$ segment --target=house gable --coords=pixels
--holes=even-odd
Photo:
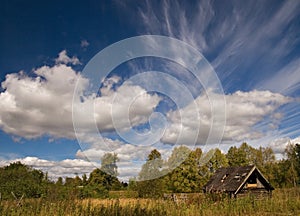
[[[216,172],[209,181],[203,188],[204,192],[209,193],[220,193],[224,192],[236,195],[238,193],[251,190],[263,190],[270,191],[274,189],[267,180],[258,169],[256,166],[252,165],[253,166],[236,167],[232,167],[222,168],[216,171]]]
[[[234,193],[234,194],[238,194],[241,190],[263,190],[270,191],[275,189],[272,186],[259,170],[257,167],[253,166],[253,168],[249,173],[247,177],[245,178],[243,182]]]

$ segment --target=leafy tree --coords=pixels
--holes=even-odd
[[[298,174],[298,178],[300,178],[300,144],[295,144],[294,147],[294,153],[296,168],[297,166],[296,170]]]
[[[117,177],[110,175],[103,171],[99,169],[94,169],[90,175],[88,182],[89,185],[100,185],[104,187],[105,189],[110,190],[115,190],[120,188],[121,184],[118,179]]]
[[[168,169],[169,167],[169,171],[171,171],[179,166],[187,159],[191,152],[191,151],[188,147],[184,146],[180,146],[175,148],[174,148],[171,155],[168,159],[167,164]]]
[[[130,178],[129,180],[128,189],[134,191],[138,190],[137,189],[137,183],[138,185],[136,178]]]
[[[67,177],[65,179],[65,184],[63,185],[71,187],[74,186],[74,179],[75,178]]]
[[[118,160],[119,162],[119,158],[118,158],[116,153],[105,153],[101,159],[101,170],[102,170],[108,174],[116,177],[117,175],[118,177],[117,164]]]
[[[25,165],[20,162],[16,162],[0,169],[0,187],[2,198],[7,199],[12,198],[11,191],[18,197],[20,197],[24,194],[26,198],[40,197],[46,195],[47,191],[47,183],[49,183],[42,171],[33,169]]]
[[[198,162],[200,158],[202,153],[200,149],[196,149],[195,151],[191,151],[188,147],[184,146],[179,147],[174,149],[172,153],[167,162],[167,167],[171,168],[169,174],[165,178],[168,183],[168,189],[174,192],[196,192],[201,190],[201,176],[199,170],[199,166]]]
[[[255,164],[256,156],[256,149],[252,147],[245,142],[244,143],[243,142],[239,148],[238,148],[241,153],[242,151],[243,156],[247,159],[244,161],[246,161],[244,165],[253,165]]]
[[[254,164],[255,159],[254,158],[254,148],[253,148],[246,143],[243,143],[238,149],[236,146],[230,147],[230,148],[227,153],[226,156],[227,157],[229,166],[244,166],[252,164]]]
[[[82,177],[82,184],[83,186],[87,185],[87,181],[88,182],[86,174],[83,174]]]
[[[245,163],[246,161],[245,155],[243,155],[241,154],[236,146],[232,146],[234,147],[230,147],[226,155],[226,156],[228,160],[229,166],[238,166]]]
[[[56,182],[56,185],[62,186],[63,184],[63,178],[61,177],[59,177]]]
[[[75,178],[74,179],[74,183],[73,181],[74,186],[79,187],[77,186],[82,186],[83,181],[82,180],[77,174]]]
[[[214,153],[210,159],[207,163],[206,165],[211,173],[215,173],[215,171],[222,167],[227,167],[228,165],[228,160],[226,156],[222,153],[220,149],[217,148],[217,149],[210,150]]]
[[[289,143],[286,148],[285,151],[285,155],[286,153],[288,167],[286,175],[287,175],[287,181],[291,183],[294,187],[295,186],[298,184],[299,184],[300,174],[300,145],[298,144],[292,145],[294,144]]]
[[[163,165],[163,160],[162,160],[160,152],[155,149],[151,151],[151,152],[148,156],[146,163],[142,166],[141,172],[139,174],[139,180],[143,181],[146,180],[153,179],[157,178],[161,176],[161,169]]]
[[[276,169],[275,163],[276,161],[275,155],[273,151],[270,147],[259,147],[258,149],[254,149],[253,152],[254,163],[262,172],[267,179],[272,183],[276,181],[275,173],[274,173]]]
[[[146,163],[143,165],[141,170],[139,174],[139,181],[136,186],[138,193],[139,197],[157,197],[161,196],[164,191],[165,187],[165,185],[164,178],[160,176],[162,176],[162,172],[163,160],[162,160],[160,152],[155,149],[151,151],[151,152],[148,156]]]

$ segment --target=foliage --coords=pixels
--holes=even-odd
[[[137,183],[136,188],[138,192],[139,197],[159,197],[163,194],[165,187],[165,182],[163,177],[161,177],[163,171],[161,170],[163,165],[163,160],[162,160],[160,152],[155,149],[151,151],[151,152],[148,156],[146,163],[143,165],[141,170],[139,174],[139,180]]]
[[[6,167],[0,168],[0,189],[1,195],[3,199],[14,198],[13,194],[18,198],[22,196],[39,198],[46,195],[46,187],[49,182],[45,175],[42,171],[33,169],[19,162],[15,162]]]
[[[58,178],[55,182],[51,182],[48,178],[46,174],[39,170],[36,170],[19,162],[13,163],[8,166],[0,168],[0,188],[1,198],[5,200],[10,199],[14,199],[14,194],[18,199],[23,195],[27,198],[46,198],[53,201],[70,199],[97,198],[108,198],[110,195],[110,191],[125,191],[123,192],[114,192],[114,198],[119,194],[138,194],[139,197],[152,198],[162,197],[163,193],[188,193],[201,192],[203,186],[218,168],[229,166],[237,166],[255,164],[275,188],[286,187],[294,187],[299,185],[300,181],[300,144],[289,144],[286,149],[284,158],[278,161],[275,160],[275,155],[271,148],[267,147],[254,148],[244,143],[238,147],[231,147],[226,154],[222,153],[219,149],[214,149],[205,153],[199,148],[192,150],[185,146],[181,146],[174,148],[172,154],[165,162],[162,158],[160,152],[155,149],[150,152],[145,163],[142,168],[137,179],[130,179],[128,188],[126,183],[121,183],[116,176],[117,170],[116,162],[119,160],[116,154],[107,154],[102,159],[102,164],[101,169],[94,169],[91,173],[87,175],[63,178]],[[114,174],[109,176],[108,172]]]
[[[287,172],[287,179],[286,179],[291,185],[295,186],[300,183],[300,145],[298,144],[296,144],[294,145],[290,143],[285,150],[285,153],[287,158],[285,162],[286,164]]]
[[[229,166],[244,166],[249,164],[250,163],[249,158],[250,160],[251,151],[253,149],[246,147],[243,143],[242,146],[239,148],[235,147],[237,146],[230,147],[230,148],[227,153],[226,156],[227,157]],[[247,156],[247,153],[250,153],[250,155]]]
[[[184,146],[179,147],[174,149],[172,153],[167,162],[167,166],[168,166],[170,170],[169,174],[165,178],[168,183],[168,190],[178,193],[185,192],[199,192],[201,189],[201,181],[202,177],[201,177],[199,167],[197,162],[199,161],[202,153],[200,149],[197,151],[192,151],[188,148]]]
[[[105,153],[101,159],[101,170],[105,172],[110,175],[115,177],[118,176],[117,165],[116,163],[120,160],[119,159],[116,153]]]

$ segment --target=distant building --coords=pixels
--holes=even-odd
[[[244,196],[250,193],[258,196],[263,195],[267,195],[271,196],[272,192],[274,188],[255,165],[250,166],[236,167],[219,168],[209,181],[203,188],[204,193],[214,193],[223,194],[225,193],[232,197]]]

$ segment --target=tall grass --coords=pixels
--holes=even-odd
[[[21,206],[17,206],[15,202],[9,201],[2,201],[0,204],[0,215],[16,215],[37,216],[35,215],[46,216],[58,215],[65,216],[71,215],[82,216],[94,216],[92,215],[108,216],[112,215],[117,216],[122,216],[139,215],[143,216],[152,215],[161,215],[165,216],[170,215],[178,215],[182,216],[189,215],[193,216],[208,215],[296,215],[300,215],[300,188],[294,188],[292,189],[279,189],[274,191],[272,198],[268,198],[256,199],[250,196],[236,199],[225,199],[216,202],[206,198],[201,195],[192,195],[187,202],[180,202],[176,203],[167,200],[135,199],[124,198],[116,199],[93,199],[52,201],[44,199],[24,199]]]

